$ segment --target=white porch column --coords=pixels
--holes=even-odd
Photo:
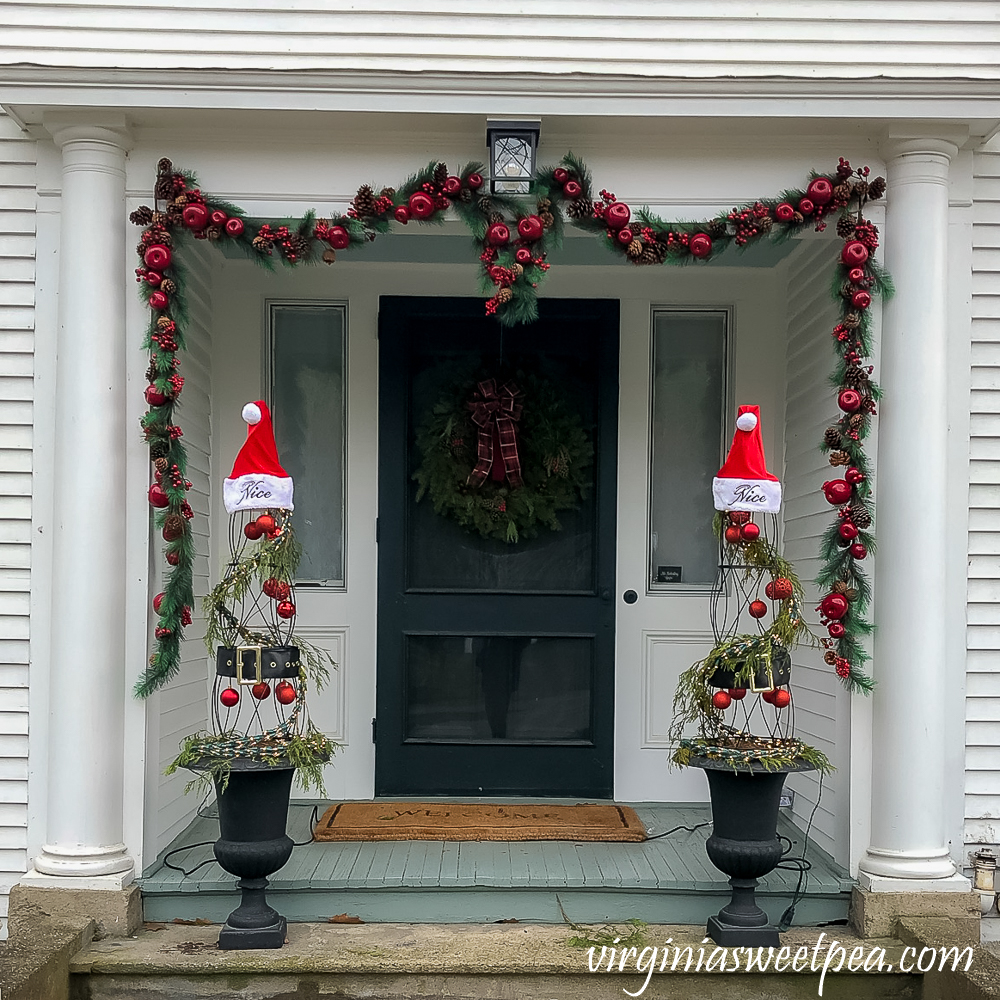
[[[125,384],[125,303],[126,285],[125,150],[130,146],[125,129],[79,124],[52,127],[53,138],[62,151],[62,182],[55,426],[50,726],[46,842],[35,862],[35,871],[24,878],[28,884],[58,884],[88,888],[119,888],[132,880],[133,862],[123,842],[124,706],[126,679],[124,648],[125,564],[124,550],[126,433]]]
[[[886,153],[888,197],[884,239],[886,262],[897,292],[884,309],[880,380],[885,392],[878,423],[878,482],[876,487],[878,548],[875,575],[876,630],[874,643],[873,748],[871,844],[859,866],[861,887],[877,891],[968,891],[969,881],[957,874],[949,855],[944,812],[945,752],[944,702],[949,678],[963,667],[946,661],[945,612],[927,599],[927,580],[945,580],[946,472],[948,175],[957,147],[944,140],[922,138],[893,142]]]

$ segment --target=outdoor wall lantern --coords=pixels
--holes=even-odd
[[[491,120],[487,121],[486,133],[487,145],[490,151],[491,181],[491,192],[499,194],[529,194],[534,176],[535,161],[540,131],[540,122],[528,120]]]

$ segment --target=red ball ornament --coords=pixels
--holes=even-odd
[[[255,684],[251,687],[251,692],[254,698],[259,701],[263,700],[270,695],[270,685],[266,682],[262,681]]]
[[[168,396],[161,392],[153,385],[148,385],[144,393],[146,402],[151,406],[163,406],[168,400]]]
[[[861,482],[865,479],[864,474],[858,469],[852,466],[847,468],[844,474],[844,477],[847,482],[854,484]]]
[[[828,502],[835,506],[839,506],[849,501],[852,493],[851,485],[842,479],[839,479],[825,482],[822,487],[825,496]]]
[[[156,311],[162,311],[166,309],[169,304],[168,296],[164,292],[157,290],[152,293],[149,298],[148,303],[151,308]]]
[[[844,617],[848,610],[849,604],[847,598],[841,594],[837,593],[829,593],[821,602],[819,606],[819,610],[824,617],[831,619],[838,620]]]
[[[741,529],[741,535],[744,540],[751,542],[757,540],[760,535],[760,527],[751,521],[742,525]]]
[[[842,249],[841,255],[842,263],[851,268],[860,268],[867,262],[869,255],[868,249],[862,242],[855,240],[851,240],[846,243]]]
[[[862,403],[862,398],[859,392],[853,389],[843,389],[838,396],[838,405],[843,412],[852,413],[858,411]]]
[[[790,704],[791,698],[790,693],[784,689],[779,689],[774,692],[772,703],[776,708],[781,709],[786,707]]]
[[[499,246],[507,244],[510,238],[510,233],[509,229],[503,222],[490,225],[487,231],[487,241],[494,246]]]
[[[628,225],[631,215],[630,207],[626,204],[622,202],[614,202],[605,210],[604,219],[609,228],[614,230],[618,230]]]
[[[276,524],[274,517],[269,514],[261,514],[256,520],[256,524],[262,533],[269,533],[275,530]]]
[[[262,590],[265,595],[273,599],[277,599],[279,591],[282,581],[273,577],[264,580],[262,584]]]
[[[462,185],[459,177],[453,175],[448,176],[442,187],[443,193],[449,197],[453,197],[460,194]]]
[[[162,271],[171,265],[172,255],[170,248],[160,244],[155,244],[148,247],[144,254],[143,259],[146,266],[156,271]]]
[[[734,524],[741,525],[746,524],[751,518],[750,512],[746,511],[728,511],[728,517],[729,521]]]
[[[184,533],[184,524],[186,523],[183,518],[177,519],[168,518],[162,529],[162,536],[165,541],[170,542],[182,537]]]
[[[688,246],[691,254],[696,258],[701,259],[707,258],[712,253],[712,240],[706,233],[697,233],[691,238]]]
[[[263,532],[254,520],[246,524],[243,529],[245,537],[251,541],[259,539],[262,536]]]
[[[282,601],[277,605],[276,612],[278,616],[283,619],[291,619],[296,613],[295,605],[289,601]]]
[[[740,527],[736,525],[729,525],[726,529],[724,535],[726,542],[733,545],[739,543],[742,536]]]
[[[868,553],[867,547],[864,543],[856,542],[850,546],[850,554],[854,559],[859,560],[865,559]]]
[[[179,564],[180,558],[180,552],[175,550],[173,551],[167,551],[165,558],[169,565],[176,566]]]
[[[782,577],[777,577],[773,582],[773,590],[776,600],[785,600],[793,596],[794,589],[792,583],[788,578]]]
[[[408,207],[404,205],[400,205],[395,208],[394,213],[394,219],[404,225],[408,223],[410,216],[410,211]]]
[[[725,710],[730,707],[732,700],[727,691],[723,690],[719,690],[714,693],[712,697],[712,702],[714,707],[719,710]]]
[[[841,538],[847,541],[851,541],[858,536],[858,529],[851,521],[843,521],[838,528],[838,532]]]
[[[172,634],[172,630],[168,627],[163,626],[159,626],[154,629],[154,635],[156,639],[161,640],[167,638]]]
[[[765,587],[765,596],[771,600],[775,600],[774,586],[773,581],[767,583]]]
[[[846,629],[844,625],[838,621],[833,621],[827,626],[829,635],[833,638],[838,639],[842,637],[846,634]]]
[[[166,595],[163,591],[155,595],[152,601],[152,606],[155,613],[159,614],[162,603]]]
[[[149,271],[144,275],[144,279],[151,287],[155,288],[160,285],[163,279],[163,275],[155,271]]]
[[[289,681],[285,680],[276,685],[274,693],[277,701],[285,706],[295,701],[296,697],[295,687]]]
[[[777,205],[774,210],[776,219],[783,222],[788,222],[793,220],[795,215],[795,209],[789,202],[782,202]]]
[[[817,177],[811,181],[807,188],[806,195],[815,205],[825,205],[830,202],[833,196],[833,186],[827,178],[821,177]]]
[[[327,234],[327,240],[331,247],[336,250],[342,250],[348,247],[350,243],[350,237],[348,231],[342,226],[337,225],[330,228]]]
[[[472,190],[477,190],[483,185],[484,181],[483,177],[477,172],[473,172],[468,175],[466,179],[466,185]]]
[[[245,227],[242,219],[237,217],[232,217],[227,219],[225,226],[225,231],[228,236],[235,238],[242,235]]]
[[[815,209],[815,205],[813,201],[808,198],[801,198],[798,208],[800,213],[805,216],[811,215]]]
[[[865,273],[863,268],[859,267],[853,267],[849,272],[848,277],[851,283],[858,284],[865,280]]]
[[[531,263],[532,259],[531,251],[525,247],[519,247],[515,253],[515,261],[523,265]]]
[[[774,698],[776,691],[775,689],[770,689],[762,692],[761,695],[762,698],[765,702],[773,704]]]
[[[741,700],[745,697],[747,692],[746,689],[740,688],[731,688],[727,690],[730,698],[734,700]]]
[[[569,171],[562,167],[557,167],[553,172],[553,180],[559,184],[564,184],[569,178]]]
[[[766,603],[759,600],[755,600],[749,605],[748,610],[751,617],[758,619],[766,615],[768,610]]]
[[[162,509],[169,506],[170,501],[162,487],[159,484],[155,483],[149,487],[148,494],[149,503],[154,507]]]
[[[563,192],[566,197],[570,199],[577,199],[582,193],[583,189],[579,182],[573,179],[567,179],[563,185]]]
[[[408,198],[408,204],[411,215],[418,220],[426,219],[433,215],[435,210],[435,204],[433,198],[423,191],[416,191]]]
[[[230,687],[223,690],[219,696],[221,704],[228,708],[234,707],[239,701],[239,694],[237,690],[231,687]]]
[[[851,300],[853,305],[857,308],[864,309],[869,307],[871,303],[871,297],[868,291],[862,290],[857,290],[852,296]]]
[[[224,226],[228,219],[226,212],[218,209],[211,212],[210,216],[210,220],[213,225],[220,226]]]
[[[200,230],[206,227],[209,221],[209,212],[205,205],[200,203],[195,202],[185,206],[182,211],[182,220],[185,226],[194,230]]]
[[[618,242],[624,245],[627,245],[632,242],[634,235],[631,229],[626,227],[618,231],[617,238]]]
[[[544,227],[541,219],[536,215],[530,215],[518,221],[518,233],[521,239],[529,242],[533,242],[541,238],[544,231]]]

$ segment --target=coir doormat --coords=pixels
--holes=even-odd
[[[590,804],[573,805],[398,802],[379,801],[332,804],[315,827],[316,841],[385,841],[408,840],[468,841],[545,841],[638,842],[646,839],[645,827],[632,808],[618,805]]]

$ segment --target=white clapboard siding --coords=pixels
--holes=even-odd
[[[1000,403],[1000,141],[994,139],[974,160],[972,345],[969,515],[966,721],[965,842],[1000,844]]]
[[[180,673],[159,695],[158,795],[155,854],[163,850],[190,822],[200,802],[195,795],[182,792],[191,775],[185,771],[166,777],[162,772],[177,755],[179,742],[188,734],[208,728],[208,659],[203,641],[204,629],[200,615],[201,601],[208,591],[209,541],[208,534],[211,475],[211,309],[209,269],[205,255],[196,247],[186,251],[188,305],[190,320],[187,330],[187,350],[182,357],[181,372],[186,382],[179,400],[178,422],[183,426],[188,459],[188,478],[193,484],[188,496],[196,515],[191,523],[196,546],[194,570],[194,624],[185,630]],[[154,547],[158,552],[163,544],[158,535],[154,537]],[[162,558],[154,561],[162,566]]]
[[[27,795],[29,620],[31,506],[35,219],[35,143],[23,135],[10,118],[0,112],[0,917],[7,917],[7,892],[27,869]],[[2,920],[2,936],[6,936],[6,919]]]
[[[819,543],[831,519],[831,509],[819,489],[831,470],[819,447],[837,409],[828,381],[834,360],[830,332],[838,319],[837,307],[830,294],[830,259],[837,249],[826,241],[817,241],[791,260],[788,275],[788,339],[786,357],[785,448],[783,474],[784,554],[793,564],[807,592],[803,611],[817,635],[823,632],[814,609],[820,596],[812,582],[820,568]],[[849,804],[849,700],[833,670],[823,662],[821,650],[799,647],[793,657],[792,687],[796,737],[824,752],[839,770],[824,779],[819,805],[815,813],[810,837],[845,866],[849,863],[847,827]],[[794,810],[797,823],[804,828],[816,804],[820,785],[814,773],[792,775],[787,783],[795,790]]]
[[[239,0],[209,0],[189,5],[123,3],[116,0],[20,2],[0,1],[0,65],[151,70],[204,69],[458,73],[474,84],[477,74],[600,74],[618,77],[761,77],[796,76],[804,78],[955,77],[995,80],[1000,73],[1000,33],[994,0],[892,0],[878,4],[852,0],[731,0],[724,4],[695,0],[651,3],[646,0],[534,0],[530,3],[487,5],[471,0],[387,0],[371,6],[339,0],[322,4],[282,0],[249,4]]]

